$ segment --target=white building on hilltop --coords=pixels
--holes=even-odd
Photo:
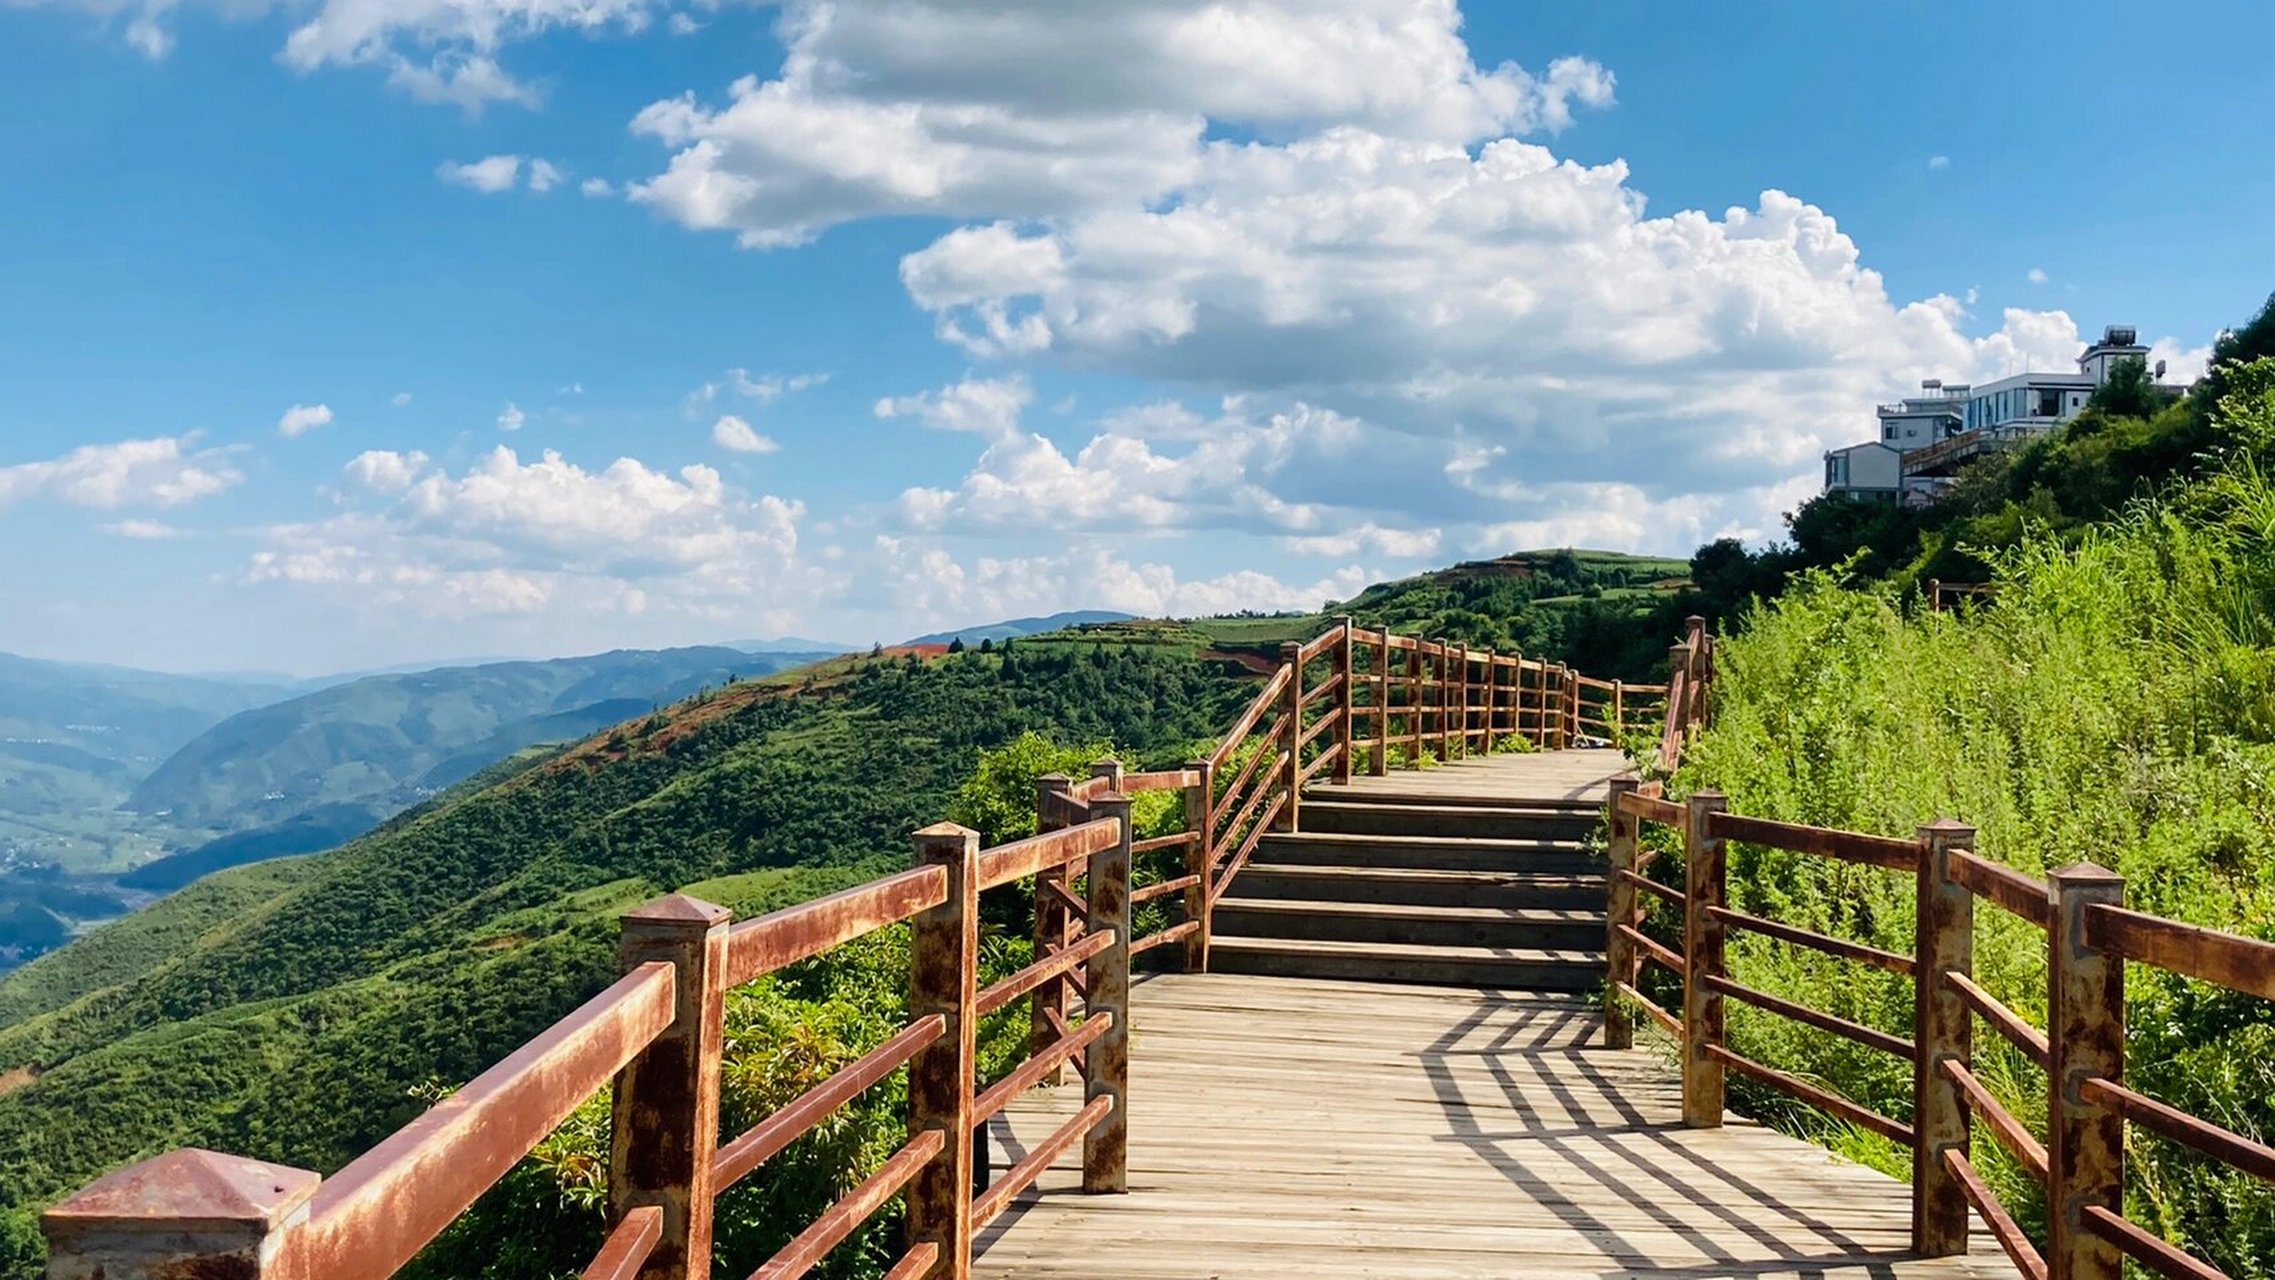
[[[2139,344],[2134,327],[2111,326],[2077,358],[2077,373],[2034,372],[2019,374],[1978,386],[1925,380],[1921,395],[1876,407],[1880,438],[1826,453],[1826,491],[1882,500],[1926,503],[1938,498],[1962,464],[1985,453],[2010,448],[2049,431],[2076,416],[2121,360],[2146,360],[2150,349]]]

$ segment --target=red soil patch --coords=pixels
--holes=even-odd
[[[1226,651],[1212,648],[1203,651],[1202,656],[1204,660],[1235,662],[1255,675],[1268,676],[1277,671],[1280,664],[1278,658],[1269,658],[1255,653]]]

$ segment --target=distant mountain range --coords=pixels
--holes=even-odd
[[[140,894],[170,892],[218,868],[336,847],[407,807],[535,745],[576,740],[735,677],[764,675],[843,650],[753,652],[719,646],[484,664],[281,684],[238,677],[183,676],[0,655],[0,902],[0,968],[58,945],[73,927],[119,913]]]
[[[0,968],[58,945],[72,930],[223,868],[337,847],[431,796],[536,746],[578,740],[739,676],[761,676],[870,646],[785,635],[721,645],[540,660],[476,661],[305,678],[253,671],[184,675],[0,655],[0,902]],[[919,636],[911,644],[971,644],[1129,618],[1122,612],[1087,610],[1001,621]]]
[[[125,807],[183,828],[239,833],[268,828],[331,809],[331,826],[343,821],[338,806],[362,806],[374,815],[365,827],[531,745],[577,739],[737,677],[765,674],[824,655],[812,653],[755,654],[724,646],[647,651],[623,650],[584,657],[500,663],[366,677],[232,716],[190,741],[136,786]]]
[[[1058,630],[1081,625],[1126,621],[1136,616],[1128,613],[1100,610],[1065,611],[1047,616],[1014,619],[923,635],[904,642],[909,645],[948,644],[960,639],[968,646],[984,640],[995,641]]]

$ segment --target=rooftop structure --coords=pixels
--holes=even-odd
[[[1876,407],[1879,439],[1826,452],[1826,491],[1880,500],[1925,504],[1938,498],[1961,466],[1983,454],[2008,449],[2049,432],[2077,415],[2123,360],[2146,360],[2150,349],[2139,344],[2135,327],[2110,326],[2076,358],[2076,372],[2025,372],[1980,385],[1924,380],[1920,395]]]

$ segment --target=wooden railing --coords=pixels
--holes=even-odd
[[[1709,1128],[1722,1123],[1726,1073],[1735,1072],[1911,1150],[1913,1249],[1931,1257],[1965,1252],[1973,1211],[2026,1278],[2034,1280],[2120,1280],[2123,1258],[2174,1280],[2224,1280],[2223,1273],[2123,1217],[2125,1127],[2132,1124],[2238,1170],[2275,1182],[2275,1150],[2126,1087],[2125,963],[2142,964],[2275,1001],[2275,944],[2126,910],[2122,877],[2086,862],[2035,878],[1978,856],[1974,829],[1948,820],[1923,826],[1912,840],[1762,820],[1729,813],[1723,796],[1703,790],[1676,804],[1631,776],[1615,781],[1608,811],[1610,880],[1606,1040],[1615,1047],[1632,1043],[1631,1013],[1641,1012],[1679,1042],[1685,1124]],[[1913,878],[1918,922],[1912,952],[1893,952],[1730,909],[1724,849],[1729,840],[1814,855]],[[1915,1014],[1908,1036],[1866,1026],[1742,985],[1727,974],[1724,943],[1736,929],[1913,979]],[[1912,1118],[1908,1124],[1729,1049],[1725,1034],[1725,1000],[1734,1000],[1912,1064]],[[1979,898],[2046,933],[2047,1031],[2038,1028],[1975,982],[1972,967],[1975,904]],[[1976,1073],[1971,1037],[1979,1019],[2047,1074],[2048,1134],[2042,1141],[1995,1098]],[[1971,1158],[1971,1135],[1977,1122],[2046,1190],[2048,1240],[2041,1252],[1987,1187]],[[1658,859],[1639,844],[1645,822],[1682,832],[1683,884],[1666,883],[1648,874]],[[1681,981],[1681,1010],[1662,1009],[1640,989],[1644,963],[1662,967]],[[1640,928],[1655,907],[1679,914],[1682,951],[1660,944]]]
[[[947,823],[917,831],[909,871],[740,923],[723,908],[675,893],[622,918],[620,980],[332,1177],[206,1151],[179,1150],[107,1176],[45,1214],[52,1280],[384,1280],[411,1260],[578,1108],[613,1083],[607,1233],[586,1280],[703,1280],[711,1275],[715,1199],[894,1072],[907,1071],[907,1129],[902,1145],[756,1271],[752,1280],[790,1280],[808,1273],[896,1196],[905,1202],[906,1248],[886,1272],[889,1280],[966,1280],[973,1237],[1079,1142],[1085,1192],[1125,1190],[1131,960],[1173,946],[1188,970],[1207,969],[1212,910],[1268,831],[1298,829],[1303,787],[1327,770],[1347,781],[1363,752],[1370,771],[1492,752],[1517,738],[1540,750],[1616,738],[1669,705],[1667,688],[1592,681],[1558,664],[1359,628],[1345,618],[1310,642],[1285,646],[1282,662],[1210,756],[1168,772],[1132,773],[1107,760],[1087,779],[1039,779],[1036,835],[983,850],[975,832]],[[733,989],[882,929],[906,925],[912,938],[907,1025],[741,1135],[719,1134],[725,996]],[[1084,1106],[993,1181],[975,1139],[1019,1092],[1063,1080],[1070,1066],[1081,1072]],[[982,988],[977,947],[981,893],[1031,885],[1036,933],[1032,964]],[[1028,1057],[984,1089],[975,1072],[978,1021],[1025,998],[1032,1009]],[[1165,789],[1183,793],[1184,831],[1136,839],[1131,797]],[[1137,918],[1166,921],[1146,935],[1132,936]]]

